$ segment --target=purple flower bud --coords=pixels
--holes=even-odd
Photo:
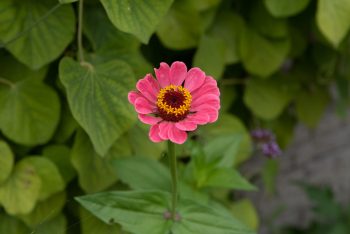
[[[273,141],[271,142],[270,142],[262,144],[261,149],[263,154],[268,157],[273,158],[274,158],[281,155],[282,153],[282,152],[278,144],[274,141]]]
[[[251,135],[253,139],[256,143],[267,143],[275,140],[275,136],[274,135],[270,130],[264,129],[257,129],[252,131],[251,130]]]

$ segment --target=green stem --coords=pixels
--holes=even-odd
[[[10,88],[14,87],[14,83],[13,83],[10,81],[6,79],[0,77],[0,84],[2,84],[12,87]]]
[[[172,219],[175,220],[177,219],[176,214],[176,209],[178,197],[177,182],[177,160],[175,150],[175,144],[170,141],[168,141],[168,146],[169,164],[171,173],[172,181],[172,204],[171,211]]]
[[[78,18],[78,31],[77,35],[78,47],[78,53],[79,61],[84,63],[85,61],[83,50],[82,38],[82,34],[83,18],[83,0],[81,0],[79,1]]]

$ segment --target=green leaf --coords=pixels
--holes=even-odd
[[[56,131],[53,137],[53,140],[58,143],[63,143],[70,139],[75,131],[77,130],[79,125],[78,124],[72,115],[67,102],[64,102],[62,106],[61,115],[60,121]]]
[[[262,77],[267,77],[271,75],[278,70],[279,67],[281,66],[289,51],[290,46],[290,42],[288,39],[278,40],[273,40],[273,41],[263,37],[259,34],[253,30],[246,27],[243,31],[240,40],[240,44],[239,49],[242,61],[244,66],[246,70],[252,74]]]
[[[155,0],[142,1],[132,0],[122,0],[117,2],[112,0],[101,0],[109,18],[116,27],[122,31],[133,34],[139,38],[143,43],[147,43],[149,39],[155,30],[157,26],[164,16],[170,7],[173,1],[171,0],[165,0],[161,1]]]
[[[28,214],[17,216],[29,227],[34,228],[43,224],[47,222],[55,217],[60,213],[62,209],[65,204],[66,198],[65,192],[61,192],[54,195],[43,201],[37,203],[37,204],[33,211]]]
[[[250,157],[252,149],[250,134],[249,134],[241,120],[234,116],[229,114],[222,113],[219,117],[218,121],[212,124],[201,127],[198,131],[199,135],[204,138],[204,145],[213,140],[219,137],[221,138],[230,135],[234,138],[234,135],[242,137],[237,154],[234,158],[234,164],[236,165],[240,163]],[[227,148],[223,150],[224,156],[226,150],[230,151],[233,150],[233,146]],[[226,155],[232,159],[232,151]],[[224,142],[228,143],[227,141]]]
[[[279,39],[284,38],[288,36],[288,28],[287,21],[284,19],[276,18],[270,15],[268,11],[262,2],[253,5],[253,7],[250,13],[250,25],[260,33],[260,34],[269,38],[275,38]]]
[[[44,157],[45,157],[51,160],[55,164],[66,184],[67,184],[75,177],[76,173],[71,163],[71,152],[69,148],[67,146],[63,145],[49,145],[44,148],[42,153]]]
[[[34,156],[30,156],[32,157],[26,157],[23,161],[27,162],[34,166],[37,173],[41,179],[41,187],[40,191],[39,200],[44,200],[54,194],[60,191],[64,190],[64,186],[65,186],[63,179],[54,163],[48,159],[44,157]]]
[[[82,65],[70,58],[67,57],[61,60],[59,68],[60,78],[67,91],[68,100],[72,113],[75,118],[88,134],[93,144],[96,151],[101,155],[105,155],[114,142],[134,124],[135,120],[135,113],[132,107],[128,102],[127,97],[127,93],[134,88],[134,76],[130,67],[124,62],[115,60],[99,64]]]
[[[47,142],[52,136],[55,130],[59,120],[60,104],[58,96],[52,88],[38,81],[27,79],[14,84],[12,87],[4,87],[0,86],[0,128],[7,137],[17,143],[27,145],[43,144]]]
[[[114,27],[114,25],[109,20],[102,7],[98,8],[94,5],[84,9],[84,32],[91,42],[95,51],[94,58],[100,61],[107,61],[117,59],[123,60],[131,66],[137,77],[141,77],[153,70],[150,65],[143,56],[140,50],[141,43],[132,35],[121,31]]]
[[[297,96],[296,103],[296,112],[298,119],[310,127],[316,127],[323,114],[325,109],[329,103],[330,99],[329,93],[324,89],[317,89],[312,92],[310,92],[304,91]]]
[[[268,120],[273,119],[279,116],[291,100],[292,96],[289,90],[285,89],[285,85],[281,81],[277,80],[261,80],[252,78],[247,84],[246,89],[244,95],[244,102],[253,113],[259,117]]]
[[[256,187],[247,181],[237,170],[229,168],[218,168],[211,171],[210,172],[205,182],[201,186],[225,188],[240,190],[256,190]]]
[[[112,163],[118,176],[124,183],[128,184],[131,188],[136,190],[145,189],[156,189],[170,191],[171,182],[170,177],[169,170],[164,166],[158,162],[154,160],[146,158],[140,157],[132,157],[128,158],[118,159],[112,161]]]
[[[129,130],[128,134],[128,138],[134,155],[139,155],[146,156],[150,158],[158,159],[162,156],[161,155],[165,150],[166,146],[165,142],[155,144],[151,141],[150,141],[148,133],[149,131],[149,126],[141,123],[137,123]]]
[[[174,2],[174,3],[169,11],[162,21],[157,29],[157,35],[161,41],[166,47],[177,50],[193,48],[198,44],[201,35],[204,31],[206,25],[205,24],[204,17],[196,6],[195,2],[186,0],[179,0]]]
[[[13,234],[26,234],[30,233],[29,229],[21,222],[17,219],[8,215],[1,213],[0,214],[0,233]]]
[[[98,219],[89,212],[84,209],[85,208],[80,208],[80,220],[81,224],[82,234],[112,234],[112,233],[116,234],[123,233],[120,228],[119,225],[115,224],[107,224]]]
[[[199,67],[208,75],[213,76],[216,80],[220,79],[223,74],[225,66],[226,45],[222,39],[206,35],[203,35],[201,39],[196,52],[193,59],[193,64],[195,67]]]
[[[49,63],[58,58],[73,38],[75,29],[75,19],[72,7],[68,5],[58,5],[57,0],[31,0],[27,1],[3,0],[0,3],[0,31],[0,40],[5,44],[7,49],[21,62],[33,69],[37,69]]]
[[[63,4],[67,4],[79,1],[77,0],[58,0],[59,2],[59,3]]]
[[[40,195],[41,183],[41,179],[39,175],[36,170],[35,166],[31,164],[28,160],[22,160],[16,164],[12,173],[5,183],[0,186],[0,203],[4,208],[7,213],[11,215],[22,214],[26,214],[32,211]]]
[[[233,204],[231,207],[231,210],[234,216],[235,217],[244,224],[253,229],[253,230],[257,230],[259,226],[259,218],[258,213],[256,209],[251,201],[247,199],[241,199]]]
[[[72,163],[78,174],[79,184],[82,189],[87,193],[91,193],[100,191],[110,186],[116,182],[117,178],[114,172],[110,162],[110,156],[102,157],[95,152],[91,143],[87,135],[83,131],[79,131],[76,136],[74,145],[72,151],[71,155],[72,159]],[[120,143],[121,145],[126,144],[121,141]]]
[[[158,234],[170,233],[177,234],[187,234],[198,233],[209,234],[216,233],[239,234],[252,234],[254,233],[242,225],[231,216],[226,215],[222,212],[215,211],[211,208],[186,200],[180,200],[178,211],[182,220],[175,222],[164,219],[164,212],[169,211],[170,194],[158,191],[130,191],[128,192],[108,192],[85,196],[77,198],[78,202],[84,207],[106,223],[120,223],[124,230],[137,234],[147,233]]]
[[[5,182],[5,181],[10,175],[12,171],[14,162],[14,156],[11,150],[11,149],[5,141],[0,141],[0,185]]]
[[[338,47],[339,43],[344,39],[349,30],[350,26],[350,1],[346,0],[318,0],[318,3],[316,16],[317,24],[320,30],[331,43],[334,47]]]
[[[267,8],[272,15],[276,17],[286,17],[293,16],[299,13],[305,9],[308,5],[310,1],[311,0],[282,0],[284,1],[278,0],[264,0],[264,2]]]
[[[50,233],[59,234],[66,234],[67,228],[67,221],[64,215],[62,213],[54,218],[47,221],[39,225],[34,229],[34,233],[37,234],[46,234]]]
[[[46,66],[38,70],[32,70],[26,66],[19,62],[12,56],[9,54],[5,54],[1,56],[0,57],[0,65],[1,63],[0,77],[10,80],[11,82],[15,82],[27,79],[34,79],[39,81],[43,81],[47,73],[48,67]]]
[[[119,223],[123,228],[126,231],[138,234],[150,233],[155,234],[162,234],[167,233],[170,228],[171,222],[164,219],[163,215],[169,208],[170,195],[167,193],[158,191],[152,192],[134,191],[132,192],[108,192],[97,194],[89,195],[77,198],[78,201],[81,205],[107,224]]]
[[[251,234],[255,233],[247,228],[238,221],[235,218],[213,208],[197,204],[195,202],[187,200],[183,200],[179,205],[179,212],[181,217],[181,221],[173,223],[172,232],[174,234],[193,234],[197,233],[206,234],[220,233],[235,234]]]

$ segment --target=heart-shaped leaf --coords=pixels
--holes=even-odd
[[[10,148],[5,141],[0,141],[0,184],[1,184],[7,179],[11,172],[13,167],[14,161],[14,157],[12,152]]]
[[[94,65],[91,64],[82,66],[77,62],[68,57],[61,60],[59,68],[60,78],[67,91],[68,100],[72,113],[75,118],[88,134],[98,154],[104,156],[115,141],[133,125],[136,119],[135,114],[127,99],[127,93],[134,88],[134,75],[129,65],[124,62],[116,60]]]
[[[20,61],[33,69],[37,69],[54,60],[60,55],[73,38],[75,29],[75,19],[72,7],[69,5],[61,5],[55,0],[30,0],[26,1],[6,0],[0,1],[0,29],[0,39],[5,45],[8,50]]]
[[[284,1],[278,0],[264,0],[265,4],[267,8],[272,15],[276,17],[285,17],[292,16],[297,14],[306,8],[310,1],[311,0],[282,0]]]
[[[155,30],[158,24],[164,16],[172,4],[173,0],[164,0],[160,1],[156,0],[141,1],[135,0],[122,0],[118,1],[110,0],[101,0],[109,18],[116,27],[122,31],[133,34],[139,38],[143,43],[147,43],[150,37]]]
[[[12,86],[6,87],[0,86],[0,128],[6,136],[17,143],[28,145],[42,144],[48,141],[52,136],[55,130],[59,120],[60,104],[58,96],[52,88],[36,80],[27,79],[13,84]]]

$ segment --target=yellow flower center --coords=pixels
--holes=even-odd
[[[160,117],[167,121],[177,122],[185,118],[189,112],[191,105],[192,97],[189,91],[185,88],[181,86],[170,85],[166,87],[161,89],[158,94],[157,99],[157,103],[156,103]]]

